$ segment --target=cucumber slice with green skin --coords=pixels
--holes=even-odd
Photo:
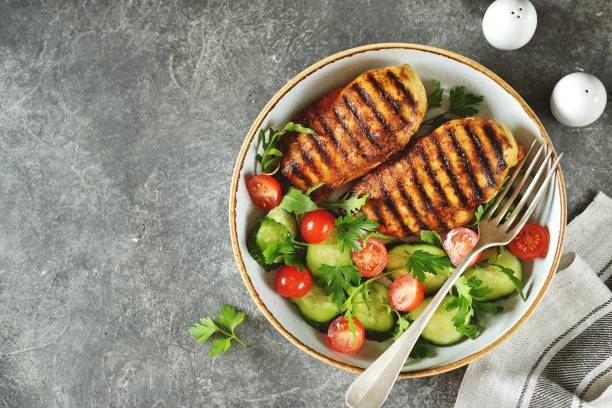
[[[267,212],[269,213],[265,216],[274,220],[285,226],[294,239],[297,235],[297,222],[295,218],[292,214],[285,210],[279,207],[277,207]]]
[[[260,220],[255,227],[247,240],[247,250],[256,261],[262,266],[268,270],[275,266],[281,261],[280,257],[271,264],[267,264],[263,255],[263,251],[274,241],[281,242],[291,236],[291,234],[287,228],[282,224],[270,218],[265,217]]]
[[[336,232],[334,228],[325,241],[319,244],[309,244],[307,249],[306,258],[306,264],[309,271],[316,277],[320,277],[320,268],[322,264],[335,266],[350,265],[352,261],[350,248],[345,245],[344,250],[340,251],[338,244],[338,240]]]
[[[515,287],[507,275],[498,268],[492,265],[485,265],[479,264],[468,269],[465,273],[466,279],[476,278],[482,281],[481,286],[493,289],[488,293],[481,297],[474,297],[474,299],[481,301],[491,301],[503,298],[515,293]],[[484,251],[481,260],[485,263],[496,263],[512,270],[515,276],[519,281],[523,282],[523,267],[521,261],[507,249],[504,249],[498,259],[498,251],[497,247]]]
[[[359,320],[367,331],[380,334],[386,334],[394,329],[395,323],[395,315],[389,312],[388,289],[384,286],[375,282],[370,282],[364,290],[354,295],[353,300],[353,316]]]
[[[448,274],[445,272],[440,272],[435,275],[427,272],[425,274],[425,281],[421,283],[423,283],[425,289],[425,293],[429,295],[433,294],[439,290],[448,278]],[[410,274],[405,267],[403,267],[391,271],[388,276],[393,280],[398,278],[403,275]]]
[[[455,344],[463,339],[464,335],[457,331],[453,323],[452,319],[457,312],[458,308],[446,310],[446,305],[454,300],[455,296],[446,296],[434,313],[432,317],[425,327],[421,335],[426,340],[438,346],[447,346]],[[432,298],[426,298],[420,306],[409,313],[409,319],[414,320],[421,314]]]
[[[443,249],[429,244],[404,244],[395,247],[388,252],[388,259],[386,267],[386,271],[391,271],[389,277],[394,280],[401,276],[409,273],[405,266],[410,254],[416,251],[422,251],[430,253],[437,256],[447,256]],[[423,283],[425,288],[426,294],[433,294],[441,287],[451,273],[453,269],[450,267],[439,271],[435,274],[425,273],[425,280]]]
[[[329,322],[332,320],[339,314],[340,310],[338,306],[333,302],[331,297],[326,293],[324,289],[314,283],[310,290],[305,296],[298,298],[292,298],[291,300],[297,307],[307,322],[319,330],[324,329],[326,332]]]

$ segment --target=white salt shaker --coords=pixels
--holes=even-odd
[[[482,27],[483,33],[487,41],[494,47],[501,50],[515,50],[520,48],[527,44],[533,36],[535,32],[537,24],[537,16],[536,9],[530,1],[526,0],[496,0],[487,8],[482,21]]]
[[[555,118],[561,123],[567,126],[578,127],[589,125],[598,119],[604,111],[607,101],[607,97],[606,90],[602,82],[595,76],[582,72],[576,72],[567,75],[557,82],[551,95],[550,102],[550,107]]]

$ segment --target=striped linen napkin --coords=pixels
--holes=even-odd
[[[553,407],[612,408],[612,277],[612,199],[600,192],[586,210],[567,226],[564,250],[557,275],[553,279],[543,300],[534,313],[513,335],[510,339],[468,367],[455,404],[455,408],[492,407],[500,408],[507,407]]]

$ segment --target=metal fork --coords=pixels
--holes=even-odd
[[[534,142],[506,185],[499,193],[492,205],[483,216],[478,226],[479,238],[475,246],[459,265],[420,315],[399,338],[356,379],[347,390],[345,397],[346,404],[352,408],[378,408],[384,403],[400,371],[424,328],[447,294],[479,252],[487,248],[507,244],[517,235],[532,214],[557,168],[562,155],[552,164],[543,181],[539,182],[550,161],[552,151],[547,153],[526,188],[523,190],[541,155],[546,152],[546,144],[542,144],[530,160],[528,159],[536,144]],[[526,162],[530,162],[519,181],[515,183],[522,168]],[[508,217],[507,214],[522,191],[522,196]],[[530,196],[535,193],[527,206]],[[503,201],[511,190],[509,197]]]

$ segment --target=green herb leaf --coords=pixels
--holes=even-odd
[[[343,210],[350,214],[354,214],[360,210],[363,206],[368,198],[368,194],[360,196],[346,196],[336,201],[326,202],[319,205],[324,208],[331,209],[338,209]]]
[[[473,300],[472,305],[475,310],[481,311],[486,313],[495,314],[499,312],[503,311],[503,306],[494,304],[495,303],[487,302],[482,302],[474,301]]]
[[[517,293],[518,293],[522,300],[525,301],[526,299],[523,292],[522,282],[517,278],[514,275],[514,271],[511,269],[499,264],[490,264],[500,269],[504,274],[506,274],[513,284]]]
[[[478,325],[472,324],[462,324],[464,325],[456,326],[457,331],[458,331],[464,335],[471,339],[475,339],[477,336],[480,327]]]
[[[429,358],[434,356],[434,351],[430,344],[421,338],[419,338],[415,344],[412,350],[409,355],[409,358],[418,359],[425,358]]]
[[[312,193],[324,185],[326,183],[320,182],[308,188],[305,194],[305,195],[309,197]]]
[[[492,291],[492,289],[488,287],[482,286],[482,281],[474,277],[468,281],[468,285],[470,288],[469,294],[473,297],[482,297],[486,295]]]
[[[422,241],[438,247],[442,248],[442,241],[440,236],[436,231],[430,230],[421,230],[420,233],[420,240]]]
[[[443,93],[443,89],[441,85],[440,81],[436,81],[435,84],[435,88],[427,95],[427,99],[429,108],[441,107],[441,104]]]
[[[212,319],[209,317],[208,317],[201,319],[199,323],[193,324],[189,330],[191,335],[197,343],[202,344],[208,340],[212,335],[219,331],[219,329]]]
[[[216,334],[218,337],[212,340],[213,345],[208,356],[213,357],[221,353],[225,353],[230,348],[232,340],[234,340],[246,348],[246,344],[236,336],[235,331],[236,327],[244,321],[245,314],[229,304],[224,304],[218,314],[216,321],[213,321],[211,317],[202,318],[199,323],[193,325],[188,329],[191,335],[197,343],[202,344]]]
[[[398,313],[397,314],[398,318],[397,321],[394,334],[392,338],[393,340],[397,340],[405,330],[409,327],[410,323],[408,319],[407,319],[402,315]]]
[[[434,275],[446,268],[450,268],[452,266],[449,258],[445,255],[436,256],[436,255],[421,250],[417,250],[411,254],[407,252],[408,258],[405,265],[407,270],[411,272],[415,278],[422,282],[424,282],[426,278],[426,273],[430,273]]]
[[[316,210],[318,206],[312,201],[308,195],[299,190],[291,187],[278,206],[285,210],[293,213],[297,215],[311,211]]]
[[[213,345],[209,353],[209,357],[214,357],[220,353],[224,353],[230,348],[231,344],[231,338],[224,338],[220,339],[214,339],[213,341]]]
[[[282,157],[282,153],[276,146],[277,143],[281,136],[288,132],[296,132],[309,134],[317,138],[317,134],[313,130],[292,122],[288,122],[281,130],[277,131],[271,128],[270,128],[265,132],[261,129],[258,136],[257,152],[259,152],[259,147],[263,147],[263,153],[256,153],[256,161],[261,165],[261,172],[268,174],[274,174],[278,169]]]
[[[484,99],[483,96],[470,93],[465,86],[458,86],[450,90],[449,113],[456,116],[461,117],[473,116],[479,112],[474,106],[481,103]]]
[[[337,218],[335,223],[338,237],[338,243],[340,251],[344,251],[345,245],[354,251],[361,251],[361,241],[365,239],[370,232],[374,232],[378,227],[378,223],[371,220],[367,220],[364,215],[354,216],[356,215],[348,215],[346,216]]]
[[[320,277],[324,284],[327,293],[331,295],[332,299],[337,306],[342,306],[347,299],[346,290],[350,287],[358,285],[360,280],[360,274],[358,269],[353,264],[341,266],[335,265],[330,265],[322,264],[319,270]]]

